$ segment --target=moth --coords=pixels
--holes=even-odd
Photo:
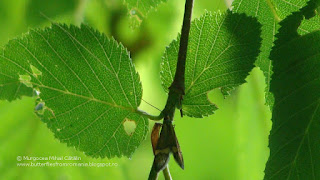
[[[172,153],[175,160],[182,169],[184,169],[184,162],[182,154],[178,140],[175,133],[174,127],[172,123],[172,121],[164,121],[163,124],[156,123],[153,128],[151,136],[151,140],[154,154],[155,156],[153,164],[152,169],[158,173],[166,167],[168,163],[170,158],[170,154]],[[160,137],[159,138],[159,133],[161,127]]]

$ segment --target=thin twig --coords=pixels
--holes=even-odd
[[[172,179],[169,169],[169,165],[167,165],[167,167],[163,170],[163,174],[165,178],[165,180],[172,180]]]

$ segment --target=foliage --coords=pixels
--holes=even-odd
[[[269,57],[273,44],[276,32],[277,32],[279,27],[278,22],[287,15],[293,12],[298,10],[306,4],[307,0],[272,1],[268,0],[264,1],[256,0],[235,0],[232,5],[235,12],[240,12],[257,18],[259,22],[262,26],[262,31],[261,35],[262,39],[261,52],[256,62],[255,61],[256,66],[260,68],[264,72],[266,84],[266,104],[272,108],[274,101],[273,95],[269,92],[270,88],[270,84],[271,78],[273,71],[272,66],[272,62]]]
[[[270,141],[270,156],[266,168],[266,174],[265,179],[320,179],[320,173],[318,170],[320,157],[319,140],[320,102],[320,66],[319,55],[320,49],[319,47],[320,33],[319,29],[301,36],[297,32],[301,22],[305,17],[309,19],[309,15],[313,13],[315,8],[312,1],[309,5],[298,12],[295,12],[280,23],[281,27],[279,31],[275,45],[271,52],[271,59],[273,60],[274,70],[271,83],[271,91],[274,95],[275,101],[272,118],[273,122],[273,127],[269,137]]]
[[[265,100],[272,112],[272,130],[269,137],[270,157],[265,168],[265,179],[320,179],[319,167],[319,112],[320,96],[319,65],[320,17],[317,10],[320,1],[314,0],[265,0],[235,0],[231,9],[223,13],[213,13],[207,12],[202,16],[193,20],[191,29],[186,70],[186,92],[183,102],[183,112],[190,117],[201,117],[210,115],[216,112],[219,100],[208,101],[208,93],[213,90],[218,94],[229,95],[231,90],[251,79],[246,77],[255,65],[261,69],[265,77]],[[49,28],[31,30],[28,34],[10,41],[0,52],[0,99],[12,101],[27,96],[36,97],[35,111],[60,142],[64,142],[89,156],[107,158],[126,156],[131,157],[134,151],[146,137],[149,123],[147,118],[151,116],[138,109],[142,98],[142,87],[139,76],[125,47],[116,41],[86,25],[79,27],[55,23]],[[34,9],[47,11],[43,14],[50,16],[61,16],[72,13],[76,16],[83,13],[75,12],[80,6],[76,1],[59,2],[66,10],[56,11],[53,5],[44,6],[36,0],[18,6],[28,5],[26,19],[31,26],[48,21],[39,19]],[[172,81],[175,72],[180,36],[166,48],[161,65],[161,81],[166,92]],[[140,24],[142,19],[146,19],[149,9],[155,8],[165,0],[150,1],[126,0],[128,12]],[[240,97],[237,108],[230,108],[230,112],[245,105]],[[23,16],[18,14],[15,22],[20,22],[19,18]],[[245,118],[255,114],[253,109]],[[0,13],[0,19],[5,19],[5,15]],[[200,138],[201,134],[188,138]],[[253,91],[246,96],[255,96]],[[217,118],[220,114],[209,117]],[[4,21],[5,26],[11,23]],[[182,150],[185,145],[182,139]],[[80,20],[75,18],[74,24]],[[232,96],[225,100],[231,101]]]
[[[141,85],[137,74],[125,49],[120,45],[86,26],[79,28],[72,26],[68,27],[55,23],[51,28],[42,30],[33,30],[23,38],[14,40],[8,43],[2,53],[0,61],[3,67],[1,73],[2,99],[14,100],[24,95],[32,96],[32,88],[39,95],[37,112],[59,140],[73,146],[91,156],[96,157],[109,157],[125,155],[130,157],[137,146],[144,139],[147,132],[148,122],[137,109],[140,104],[142,95]],[[184,110],[187,115],[200,117],[214,113],[215,105],[208,105],[206,93],[216,87],[227,88],[234,87],[244,82],[248,72],[253,68],[253,63],[258,53],[260,40],[259,35],[259,25],[252,19],[247,19],[245,15],[232,14],[229,10],[225,15],[217,14],[213,16],[209,14],[204,15],[200,20],[196,20],[191,31],[190,46],[189,50],[195,49],[194,63],[187,66],[187,81],[188,87],[184,102]],[[132,134],[125,131],[125,121],[133,121],[137,124]],[[211,35],[213,27],[221,30],[206,44],[201,44]],[[207,81],[211,80],[211,76],[219,77],[209,87]],[[224,48],[223,53],[212,51],[216,46]],[[193,86],[189,80],[191,76],[200,83]],[[196,113],[199,107],[209,106],[208,110]],[[176,59],[177,52],[171,54],[170,59]],[[174,70],[175,61],[172,61],[170,69]],[[199,72],[193,73],[193,67],[198,67]],[[190,104],[196,99],[200,99],[196,104]],[[198,53],[203,55],[201,59],[197,59]],[[197,29],[201,22],[202,29]],[[195,62],[204,65],[199,67]],[[191,98],[198,95],[202,98]],[[177,46],[176,42],[171,49]],[[206,50],[208,54],[201,53]],[[238,59],[243,60],[238,64]],[[190,52],[188,58],[192,57]],[[94,109],[94,113],[90,113]]]
[[[135,113],[141,101],[142,89],[138,75],[126,51],[123,46],[86,26],[77,27],[55,24],[50,28],[39,30],[34,30],[22,39],[10,41],[0,56],[2,68],[1,75],[2,97],[11,97],[9,100],[26,95],[30,95],[31,86],[39,95],[38,104],[45,107],[36,108],[37,112],[59,140],[73,146],[91,156],[98,157],[109,157],[125,155],[130,157],[135,148],[145,137],[148,126],[148,120]],[[125,127],[125,121],[134,121],[136,126],[133,134],[126,134]]]
[[[253,18],[249,18],[242,14],[236,14],[229,11],[223,14],[217,13],[213,14],[207,13],[192,23],[191,27],[188,51],[186,65],[186,90],[183,102],[183,110],[186,115],[197,117],[207,116],[213,113],[218,107],[207,100],[207,93],[216,88],[221,88],[222,92],[227,89],[231,89],[245,82],[245,78],[251,70],[256,57],[259,53],[260,39],[260,26]],[[167,49],[163,57],[163,61],[161,65],[161,77],[164,89],[167,90],[173,80],[176,70],[177,58],[179,46],[179,36],[178,40],[172,42]]]

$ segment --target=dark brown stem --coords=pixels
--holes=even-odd
[[[183,24],[181,32],[180,46],[179,49],[178,59],[176,71],[173,83],[171,84],[170,88],[176,88],[182,91],[183,95],[184,94],[185,86],[185,68],[187,53],[188,46],[189,34],[190,30],[192,13],[193,5],[193,0],[186,0],[184,17]]]
[[[166,105],[164,109],[161,113],[159,117],[163,117],[164,119],[160,135],[160,138],[156,137],[156,147],[154,150],[155,158],[149,176],[149,180],[156,180],[160,171],[164,169],[164,174],[166,179],[172,179],[167,165],[169,161],[169,157],[172,152],[174,158],[181,168],[184,169],[184,164],[182,155],[178,141],[172,123],[174,115],[176,108],[180,110],[182,117],[182,105],[183,97],[185,93],[185,70],[187,54],[189,35],[191,23],[191,19],[193,6],[193,0],[186,0],[184,17],[183,22],[181,33],[180,44],[177,65],[175,76],[173,82],[169,88],[169,92],[167,101]],[[156,133],[158,133],[159,128]]]
[[[170,87],[169,88],[169,93],[167,101],[165,108],[162,112],[165,121],[167,120],[172,122],[174,114],[176,108],[182,110],[182,103],[183,97],[185,93],[185,69],[187,54],[189,35],[190,30],[192,13],[193,5],[194,0],[186,0],[184,17],[183,22],[183,24],[181,32],[180,44],[178,56],[177,66],[175,76],[173,81]]]

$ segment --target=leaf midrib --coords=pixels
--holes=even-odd
[[[93,101],[117,108],[118,108],[129,111],[134,113],[138,113],[139,114],[137,109],[132,108],[119,105],[115,103],[112,103],[108,102],[92,97],[85,96],[68,91],[66,91],[52,87],[35,83],[33,82],[29,82],[32,84],[38,87],[49,89],[55,91],[68,95],[76,96],[77,97],[88,100]]]
[[[267,3],[269,8],[270,8],[271,11],[273,15],[275,20],[278,22],[282,21],[281,20],[281,19],[276,11],[276,7],[274,5],[270,0],[266,0]]]
[[[92,101],[98,102],[104,104],[114,107],[122,109],[139,114],[141,114],[137,109],[133,108],[133,107],[127,96],[122,87],[122,85],[114,69],[113,70],[113,74],[116,76],[119,83],[122,89],[122,91],[131,107],[120,106],[113,101],[113,103],[107,102],[96,98],[92,96],[92,97],[85,96],[78,94],[70,92],[48,69],[44,67],[44,66],[30,50],[19,41],[17,41],[17,43],[26,50],[27,50],[30,55],[61,85],[66,90],[63,90],[48,86],[45,85],[29,71],[18,64],[14,61],[10,59],[3,54],[0,54],[0,56],[4,58],[14,64],[18,67],[20,68],[31,76],[38,80],[38,83],[32,82],[30,82],[30,83],[39,87],[50,89],[61,93],[78,97]],[[97,58],[94,54],[81,43],[71,34],[61,26],[59,24],[55,23],[53,23],[57,26],[68,36],[73,43],[75,41],[88,52],[96,59],[102,64],[101,60]],[[33,32],[35,32],[42,37],[58,57],[66,64],[61,58],[59,54],[54,50],[49,42],[42,35],[35,31]],[[104,52],[104,53],[106,52],[105,51],[100,42],[97,38],[91,31],[90,28],[87,28],[92,35],[93,35],[100,45],[100,46]],[[105,54],[105,55],[111,67],[113,67],[108,56]],[[75,47],[79,50],[77,46],[75,44]],[[82,81],[81,81],[84,86],[86,86]],[[132,71],[130,64],[130,71]],[[71,71],[75,74],[76,74],[73,70]],[[80,79],[78,76],[76,78]],[[100,80],[98,77],[96,78]],[[70,69],[69,65],[68,68]],[[134,93],[135,96],[137,95]]]

